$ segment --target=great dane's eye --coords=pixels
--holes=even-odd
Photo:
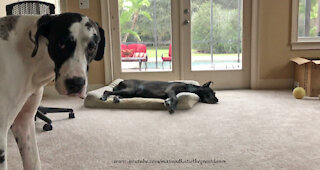
[[[75,40],[71,37],[65,37],[61,38],[58,42],[58,47],[61,49],[65,49],[68,45],[74,41]]]
[[[58,44],[60,49],[65,49],[66,45],[62,43],[60,43]]]
[[[96,45],[94,42],[90,42],[88,45],[88,48],[87,49],[89,53],[93,53],[95,51]]]

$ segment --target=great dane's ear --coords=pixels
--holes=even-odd
[[[202,87],[208,87],[212,84],[214,83],[211,81],[208,82],[202,85]]]
[[[53,19],[57,17],[58,16],[48,15],[44,15],[38,20],[37,25],[37,31],[35,35],[34,40],[35,47],[32,53],[32,57],[33,57],[37,54],[39,42],[39,37],[42,36],[46,37],[48,39],[49,34]]]
[[[104,55],[105,45],[105,34],[103,29],[99,26],[97,27],[99,27],[100,41],[99,43],[97,52],[95,57],[94,60],[98,61],[102,59]]]

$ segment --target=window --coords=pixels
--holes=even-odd
[[[292,49],[320,49],[320,9],[319,11],[320,5],[319,7],[320,0],[293,0],[292,3],[293,3],[292,10]]]
[[[165,71],[172,71],[171,40],[171,0],[119,0],[119,14],[121,41],[121,67],[123,72],[133,72],[150,71],[154,72]]]
[[[242,0],[191,0],[192,18],[192,32],[191,30],[192,38],[192,71],[215,70],[242,70]]]
[[[118,2],[121,42],[121,64],[122,72],[167,71],[172,71],[172,62],[175,56],[171,56],[172,46],[171,7],[171,0],[119,0]],[[192,58],[191,67],[192,71],[226,70],[242,70],[242,17],[243,0],[190,0],[191,4],[191,16]]]

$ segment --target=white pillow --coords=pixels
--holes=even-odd
[[[114,103],[113,100],[113,96],[109,97],[107,101],[101,101],[100,99],[102,96],[105,90],[112,91],[114,87],[118,85],[124,79],[117,79],[107,86],[88,92],[87,96],[84,102],[85,107],[94,108],[100,108],[123,109],[148,109],[161,110],[166,109],[165,105],[164,104],[164,100],[160,99],[150,98],[141,98],[137,97],[131,98],[124,98],[120,100],[120,103]],[[182,92],[177,95],[178,100],[177,109],[180,110],[189,109],[193,107],[199,100],[199,96],[193,93],[186,92]],[[183,81],[181,80],[177,80],[177,82],[182,82],[195,85],[199,85],[199,83],[195,81],[191,80],[187,80]],[[175,81],[170,81],[173,82]]]

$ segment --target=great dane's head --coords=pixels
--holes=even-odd
[[[48,39],[48,52],[55,65],[55,85],[57,90],[60,94],[84,97],[86,93],[86,88],[88,83],[87,74],[89,67],[89,63],[93,60],[100,60],[103,58],[105,43],[105,39],[104,30],[98,25],[87,17],[76,13],[65,13],[58,15],[46,15],[41,17],[38,21],[38,27],[37,32],[35,35],[35,48],[32,55],[33,57],[37,54],[39,37],[43,36]]]
[[[199,88],[196,93],[200,98],[200,101],[204,103],[214,104],[218,102],[218,98],[216,97],[215,93],[210,87],[210,85],[214,82],[210,81],[206,83],[199,87]]]

